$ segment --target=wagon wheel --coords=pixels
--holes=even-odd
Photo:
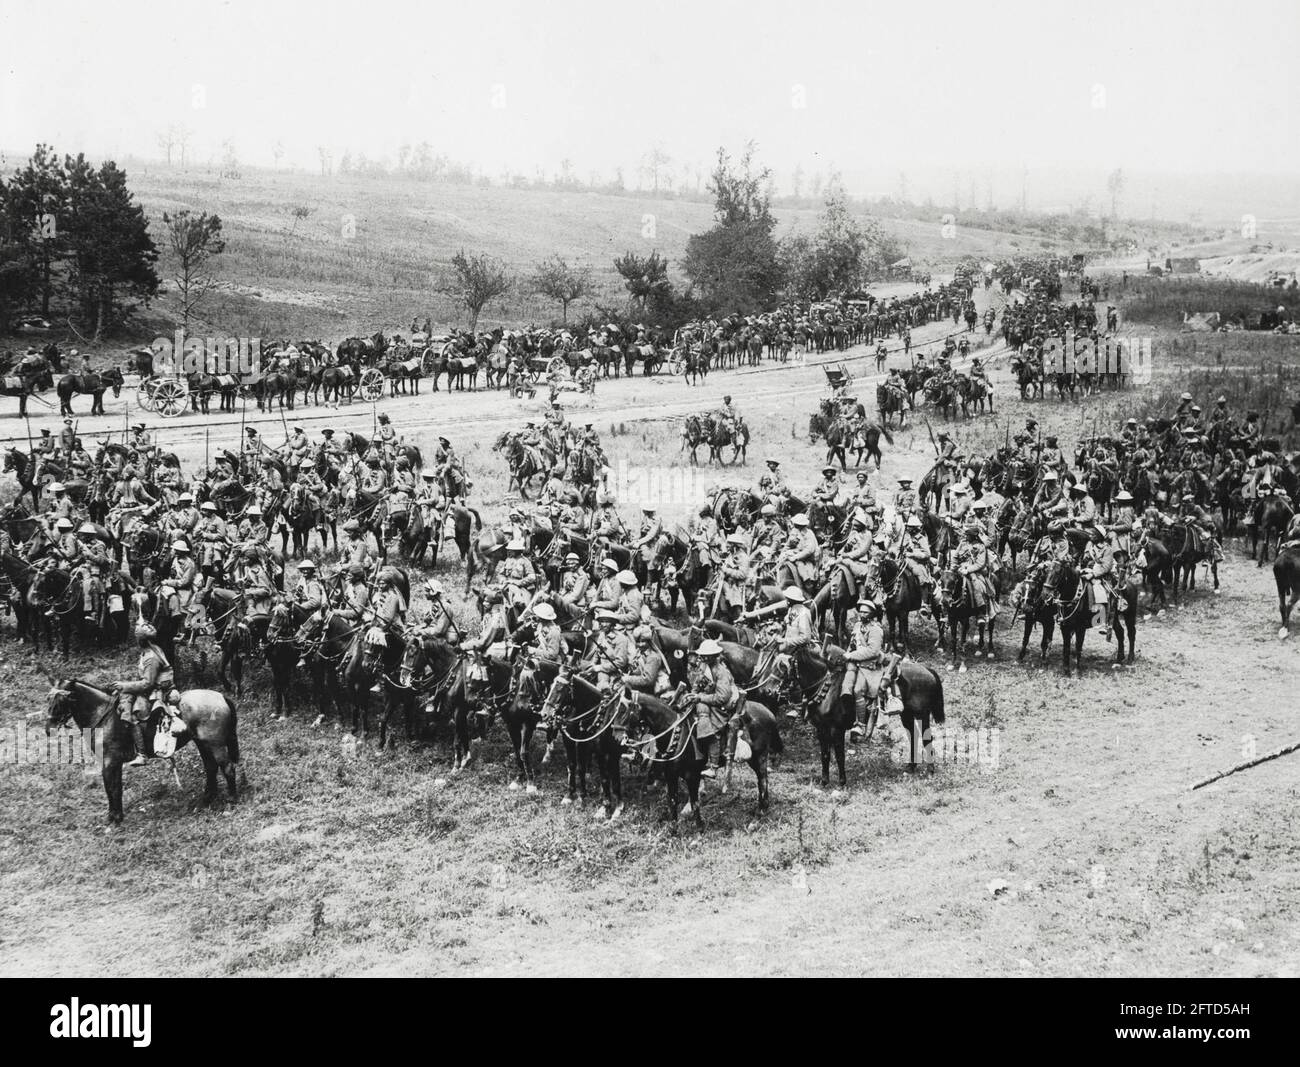
[[[439,355],[431,345],[424,350],[421,360],[421,365],[422,373],[426,375],[431,375],[434,371]]]
[[[362,373],[358,388],[363,399],[369,401],[376,401],[381,398],[384,392],[385,377],[379,369],[372,367],[367,369]]]
[[[560,374],[564,373],[568,368],[568,364],[564,357],[556,355],[552,357],[548,364],[546,373],[549,375]]]
[[[684,373],[685,369],[685,360],[679,356],[674,356],[669,362],[668,366],[671,374],[676,375],[680,375]]]
[[[155,383],[150,379],[146,379],[139,384],[136,396],[138,406],[142,409],[148,411],[155,411],[155,400],[154,393]]]
[[[169,379],[158,383],[153,392],[154,409],[165,418],[172,418],[181,414],[186,408],[189,393],[187,383],[178,379],[174,380]]]

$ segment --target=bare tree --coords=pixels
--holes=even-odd
[[[173,152],[176,146],[176,127],[173,125],[165,128],[157,134],[157,143],[160,149],[164,152],[167,165],[171,167],[173,160]]]
[[[275,166],[279,168],[281,161],[285,154],[285,147],[282,140],[278,140],[273,144],[272,153]]]
[[[296,231],[297,224],[306,220],[312,212],[312,209],[304,206],[295,206],[291,212],[292,221],[290,227],[289,236],[293,236]]]
[[[318,145],[317,150],[322,176],[328,176],[332,170],[332,153],[327,146]]]
[[[593,282],[589,268],[583,267],[573,268],[558,254],[549,260],[539,263],[530,281],[532,291],[560,303],[562,307],[562,321],[567,323],[567,308],[571,302],[587,296],[593,291]]]
[[[804,170],[800,164],[797,163],[792,175],[792,194],[795,200],[801,199],[804,176]]]
[[[513,280],[502,262],[485,254],[468,257],[462,249],[451,261],[455,276],[454,284],[447,286],[446,291],[458,297],[471,316],[470,331],[476,330],[478,318],[488,302],[507,293],[513,287]]]
[[[225,247],[220,217],[205,212],[194,213],[186,209],[173,214],[163,213],[169,247],[176,260],[176,272],[174,277],[181,300],[182,327],[187,333],[190,318],[195,308],[216,284],[212,260],[223,252]]]
[[[660,174],[672,162],[671,158],[661,146],[655,145],[647,154],[641,171],[651,177],[652,191],[657,195],[660,190]]]
[[[183,125],[174,127],[174,134],[176,141],[176,145],[179,155],[179,162],[182,169],[186,166],[187,153],[192,135],[192,131],[187,127]]]

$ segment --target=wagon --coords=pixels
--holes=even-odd
[[[448,336],[438,336],[430,339],[421,356],[421,370],[426,375],[433,375],[438,361],[448,355],[447,347],[453,339]]]
[[[376,401],[383,396],[385,387],[385,375],[378,367],[370,367],[363,371],[357,385],[357,393],[366,401]]]
[[[836,367],[823,367],[828,384],[834,393],[846,390],[853,380],[853,376],[842,362]]]
[[[142,379],[137,390],[137,403],[140,408],[156,413],[166,418],[179,416],[188,407],[189,389],[186,380],[178,377],[147,377]]]
[[[531,382],[536,383],[544,377],[548,378],[571,375],[571,371],[568,363],[562,355],[553,355],[548,357],[540,356],[533,356],[528,358],[524,366],[524,372]]]

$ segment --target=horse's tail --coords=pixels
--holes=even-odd
[[[482,521],[479,513],[473,508],[466,507],[466,510],[474,517],[475,523],[475,532],[481,532],[483,527]]]
[[[942,679],[933,668],[927,668],[935,683],[936,697],[936,702],[935,706],[932,710],[932,719],[935,724],[943,724],[945,720],[944,695],[943,690]]]
[[[885,438],[889,445],[894,446],[894,440],[890,431],[887,425],[880,425],[880,431]]]
[[[230,721],[229,738],[227,746],[231,761],[237,763],[242,759],[237,734],[237,710],[234,701],[227,695],[225,699],[231,716]]]

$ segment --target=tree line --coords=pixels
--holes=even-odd
[[[768,311],[784,300],[818,301],[858,291],[905,251],[875,220],[852,214],[842,183],[834,176],[826,183],[823,210],[813,233],[796,232],[778,241],[772,206],[770,169],[757,165],[752,143],[737,161],[720,148],[708,185],[714,201],[714,226],[689,238],[681,270],[688,284],[678,290],[669,274],[669,260],[653,249],[647,256],[629,250],[612,262],[629,297],[625,308],[597,304],[591,321],[636,320],[671,329],[693,319],[736,313],[749,314]],[[559,255],[537,265],[530,275],[516,279],[504,263],[485,255],[467,256],[463,251],[452,260],[453,277],[441,289],[457,297],[471,315],[471,330],[486,304],[519,286],[561,304],[561,321],[567,323],[570,304],[595,295],[595,285],[589,268],[572,266]]]
[[[0,174],[0,330],[7,330],[19,312],[37,308],[43,318],[58,313],[97,338],[124,324],[136,307],[158,294],[160,282],[155,266],[159,256],[144,213],[127,186],[127,174],[110,160],[95,166],[82,155],[59,157],[50,146],[41,144],[25,164],[6,178]]]

